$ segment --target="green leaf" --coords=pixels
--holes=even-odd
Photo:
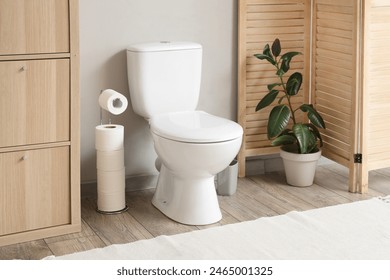
[[[283,69],[283,61],[282,64],[281,69],[280,67],[276,73],[276,75],[278,75],[280,77],[284,75],[288,70],[288,68],[286,72],[285,69],[284,71],[285,67]]]
[[[299,52],[290,52],[283,54],[281,57],[281,64],[280,69],[278,75],[281,76],[282,71],[283,73],[282,75],[287,72],[290,68],[290,63],[293,57],[302,53]]]
[[[312,124],[307,124],[307,125],[313,132],[315,136],[319,139],[320,143],[320,147],[324,146],[323,145],[323,141],[320,133],[316,126]]]
[[[284,135],[294,135],[292,129],[288,128],[287,128],[279,134],[281,135],[279,136]]]
[[[274,146],[286,145],[293,144],[297,141],[295,137],[291,135],[281,135],[271,142],[271,145]]]
[[[291,113],[288,107],[288,106],[282,104],[282,105],[275,106],[270,113],[267,128],[268,138],[271,139],[279,135],[286,127],[289,121]]]
[[[290,68],[289,63],[290,65],[290,60],[282,60],[279,72],[285,74],[283,73],[287,73]]]
[[[272,52],[275,58],[279,56],[281,52],[281,47],[280,40],[277,38],[276,38],[273,43],[272,46]]]
[[[261,60],[265,59],[273,65],[276,65],[276,61],[275,60],[272,56],[271,50],[270,49],[269,44],[266,44],[263,49],[263,53],[261,54],[255,54],[254,56]]]
[[[321,116],[311,104],[304,104],[300,106],[300,108],[303,112],[307,112],[309,120],[317,127],[325,129],[325,124],[323,119]]]
[[[263,49],[263,54],[268,56],[271,57],[272,57],[272,56],[269,44],[266,44]]]
[[[282,84],[280,83],[275,83],[267,85],[268,90],[270,91],[277,86],[280,86]]]
[[[297,52],[288,52],[284,54],[281,57],[282,60],[285,60],[290,62],[291,60],[294,56],[302,54],[303,53]]]
[[[254,56],[259,59],[262,60],[266,59],[269,62],[274,65],[276,64],[275,60],[270,56],[263,54],[255,54]]]
[[[264,96],[257,105],[256,107],[256,111],[258,111],[266,107],[272,103],[276,98],[279,92],[278,90],[272,90]]]
[[[292,129],[298,141],[300,154],[301,153],[302,154],[310,153],[312,150],[316,145],[316,138],[312,132],[308,127],[307,125],[300,123],[294,125]]]
[[[298,94],[299,91],[302,84],[302,74],[298,72],[294,72],[289,78],[286,85],[286,90],[288,95],[292,96]]]
[[[278,102],[278,104],[281,104],[282,103],[284,98],[286,97],[286,95],[284,95],[281,97],[280,98]]]

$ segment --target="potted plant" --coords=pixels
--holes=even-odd
[[[268,138],[273,141],[270,143],[274,146],[281,146],[280,153],[285,167],[287,183],[296,186],[309,186],[313,184],[316,166],[318,160],[321,156],[321,152],[320,148],[323,144],[319,128],[325,129],[325,124],[322,117],[311,104],[303,104],[298,107],[294,108],[291,101],[298,93],[301,87],[303,78],[301,72],[295,72],[287,77],[291,60],[301,52],[288,52],[281,54],[281,46],[280,41],[277,37],[273,43],[271,49],[268,43],[266,44],[261,54],[254,54],[258,59],[265,60],[276,68],[277,82],[267,85],[268,92],[259,102],[256,107],[256,112],[270,105],[274,105],[269,115],[267,130]],[[296,115],[297,111],[301,111],[307,115],[308,122],[303,123],[298,121]],[[278,98],[278,102],[274,103]]]

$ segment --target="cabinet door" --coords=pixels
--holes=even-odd
[[[0,236],[25,231],[54,226],[68,224],[70,223],[70,198],[69,175],[69,147],[54,148],[4,153],[0,154]]]
[[[69,60],[66,59],[50,60],[12,61],[0,62],[0,147],[45,143],[69,140]]]
[[[0,0],[0,55],[19,54],[26,54],[60,52],[69,52],[69,13],[68,0]]]

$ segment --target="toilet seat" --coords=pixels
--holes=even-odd
[[[185,111],[183,112],[176,112],[164,114],[151,118],[150,123],[150,128],[152,132],[160,136],[171,140],[190,143],[213,143],[229,141],[241,137],[243,133],[242,127],[235,122],[230,120],[212,115],[202,111]]]

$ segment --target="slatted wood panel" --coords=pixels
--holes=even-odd
[[[390,0],[368,0],[364,1],[346,0],[314,0],[313,19],[312,23],[313,31],[312,88],[316,107],[323,115],[328,129],[323,132],[325,144],[322,154],[348,167],[350,171],[349,191],[364,193],[368,191],[368,171],[390,166],[390,148],[387,144],[390,133],[390,128],[385,120],[390,116],[390,84],[389,80],[390,68],[390,62],[387,45],[390,40]],[[354,157],[356,153],[362,154],[362,163],[354,163]]]
[[[327,128],[321,132],[324,140],[323,155],[344,165],[350,169],[350,190],[356,183],[357,167],[354,162],[354,154],[358,149],[358,114],[359,110],[357,102],[359,98],[358,85],[359,51],[358,22],[359,14],[358,3],[354,0],[314,0],[313,4],[312,31],[312,89],[313,103],[324,118]]]
[[[277,153],[279,148],[271,146],[266,131],[268,116],[272,106],[259,112],[255,111],[256,104],[267,94],[267,84],[278,81],[273,66],[254,57],[255,53],[261,53],[265,44],[272,44],[275,38],[280,38],[283,52],[292,51],[301,51],[303,55],[294,58],[291,64],[290,74],[296,71],[302,72],[304,79],[304,84],[300,93],[294,101],[294,105],[301,104],[303,100],[308,100],[310,48],[309,40],[310,36],[310,0],[239,0],[239,69],[238,120],[244,129],[244,140],[239,155],[239,177],[245,176],[245,161],[247,157]]]
[[[366,120],[364,123],[363,132],[367,138],[366,146],[367,162],[367,170],[379,169],[390,166],[390,147],[389,143],[390,131],[390,126],[387,120],[390,118],[390,58],[389,54],[390,30],[390,1],[372,0],[374,1],[366,1],[365,36],[364,42],[365,54],[364,84],[365,108]]]

